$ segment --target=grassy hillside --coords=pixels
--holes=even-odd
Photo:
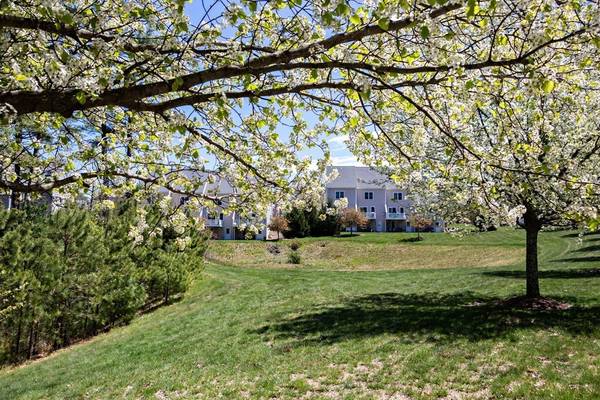
[[[281,243],[283,254],[273,256],[262,242],[215,242],[210,252],[212,263],[181,302],[136,319],[133,323],[24,366],[0,371],[0,399],[124,398],[277,399],[424,399],[517,398],[600,399],[600,235],[590,235],[579,245],[574,235],[563,232],[541,234],[542,291],[546,295],[563,299],[574,305],[565,311],[531,312],[502,308],[493,302],[523,292],[522,231],[500,231],[459,238],[441,234],[429,235],[423,243],[402,242],[409,235],[365,234],[355,238],[302,240],[301,252],[306,264],[295,266],[285,264],[286,243]]]
[[[305,269],[334,270],[379,270],[439,268],[474,267],[499,266],[517,264],[524,260],[523,239],[519,231],[506,231],[500,235],[488,235],[474,234],[463,238],[432,233],[424,234],[425,240],[418,242],[411,242],[416,238],[416,234],[381,233],[377,234],[363,234],[356,236],[344,236],[340,238],[307,238],[296,240],[284,240],[277,243],[252,241],[226,241],[214,242],[207,254],[207,258],[220,264],[225,263],[239,266],[257,268],[299,268],[288,264],[289,244],[295,241],[301,245],[299,252],[303,261],[300,268]]]

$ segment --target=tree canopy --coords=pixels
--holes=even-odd
[[[482,157],[448,118],[463,113],[465,99],[470,101],[504,82],[528,81],[536,91],[549,92],[557,83],[553,73],[574,64],[581,68],[596,68],[598,11],[595,3],[583,1],[433,1],[384,0],[361,3],[346,0],[242,1],[201,2],[202,15],[187,16],[183,0],[141,0],[0,1],[0,90],[2,165],[0,188],[21,193],[36,193],[57,189],[79,194],[93,186],[109,196],[157,186],[192,195],[202,205],[221,200],[200,190],[207,176],[194,173],[211,169],[240,189],[234,204],[281,201],[300,191],[306,200],[320,195],[316,181],[329,155],[323,135],[352,132],[354,151],[369,164],[388,167],[404,160],[413,168],[423,164],[422,154],[415,151],[429,130],[457,160]],[[315,166],[300,153],[308,148],[320,148],[325,157]],[[310,126],[304,117],[307,113],[318,115],[319,122]],[[387,157],[378,159],[382,150],[390,150]]]

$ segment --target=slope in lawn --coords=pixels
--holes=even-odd
[[[494,301],[524,292],[520,266],[343,272],[330,270],[243,268],[212,264],[183,301],[135,320],[132,324],[23,367],[0,371],[0,397],[8,399],[116,398],[339,399],[415,399],[524,398],[591,399],[600,398],[600,276],[596,271],[600,249],[596,247],[600,235],[587,236],[581,246],[575,239],[559,232],[542,234],[542,291],[547,295],[564,299],[574,306],[559,312],[532,312],[495,307]],[[513,248],[521,232],[492,233],[488,236],[494,245]],[[430,245],[450,246],[455,239],[446,238]],[[485,248],[485,233],[472,246]],[[457,241],[456,248],[470,245]]]
[[[443,234],[422,234],[426,238],[421,242],[412,242],[416,234],[385,233],[377,234],[365,233],[355,236],[346,236],[339,238],[308,238],[296,240],[284,240],[277,242],[243,241],[221,241],[212,243],[207,253],[209,259],[216,262],[255,268],[303,268],[337,270],[359,270],[433,268],[489,267],[518,264],[524,260],[524,253],[519,232],[506,231],[484,234],[476,234],[461,238]],[[300,266],[288,264],[289,246],[293,241],[301,245],[299,251],[302,261]]]

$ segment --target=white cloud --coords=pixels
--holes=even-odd
[[[332,136],[326,139],[329,146],[333,149],[346,148],[346,144],[345,143],[348,139],[348,135],[341,135],[337,136]]]
[[[360,163],[356,158],[354,155],[344,155],[340,156],[332,156],[331,159],[331,164],[335,166],[364,166],[364,164]]]

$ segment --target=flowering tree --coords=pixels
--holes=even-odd
[[[422,240],[420,234],[423,230],[431,227],[433,222],[431,219],[419,214],[412,214],[409,220],[412,227],[416,230],[417,234],[417,239],[418,241]]]
[[[281,216],[274,216],[271,220],[269,224],[269,229],[273,230],[273,231],[277,232],[277,240],[281,239],[280,238],[280,234],[283,232],[287,231],[289,228],[288,220],[285,217]]]
[[[598,72],[592,60],[597,51],[592,43],[579,42],[572,48],[561,48],[546,52],[538,59],[545,65],[536,71],[526,66],[520,74],[504,76],[479,76],[447,87],[438,87],[420,93],[421,101],[428,106],[418,113],[415,108],[380,112],[373,121],[391,141],[378,147],[371,145],[369,151],[392,167],[388,172],[399,175],[409,167],[411,171],[408,177],[413,183],[413,190],[420,190],[423,198],[429,193],[435,193],[435,201],[428,203],[440,214],[451,220],[459,220],[475,211],[492,224],[520,224],[526,229],[526,292],[528,297],[539,297],[537,249],[538,232],[545,226],[579,222],[597,224],[600,166],[600,105]],[[446,101],[450,92],[453,96],[453,104]],[[408,158],[398,157],[399,148]],[[360,138],[361,132],[355,129],[354,134]]]
[[[340,214],[339,219],[339,223],[341,227],[346,228],[350,228],[350,236],[354,235],[353,234],[353,230],[356,226],[357,229],[366,227],[368,224],[368,220],[365,215],[361,212],[353,208],[344,208]]]
[[[583,48],[582,62],[593,59],[597,10],[593,4],[581,1],[451,1],[381,0],[360,4],[347,0],[304,0],[259,2],[252,0],[202,2],[204,12],[192,24],[184,13],[184,0],[79,0],[67,2],[56,0],[3,1],[0,13],[0,77],[1,161],[0,188],[18,195],[58,190],[76,194],[93,190],[107,196],[138,193],[141,188],[164,187],[193,197],[189,204],[209,205],[224,200],[202,191],[206,175],[193,173],[211,169],[238,188],[238,195],[228,195],[227,204],[243,214],[246,203],[261,204],[289,199],[300,186],[305,197],[320,197],[316,179],[329,156],[321,133],[339,133],[339,121],[356,130],[363,117],[377,121],[386,110],[398,108],[427,116],[447,140],[466,153],[470,146],[442,124],[431,110],[436,109],[440,98],[428,99],[431,91],[452,92],[457,87],[470,88],[504,76],[529,76],[544,67],[549,53]],[[302,149],[322,147],[325,158],[313,169],[309,160],[296,156]],[[318,113],[321,122],[314,126],[307,125],[302,113]],[[414,156],[399,145],[395,156],[408,159]],[[369,130],[361,134],[363,142],[375,142]],[[386,136],[382,121],[374,125],[381,135]],[[287,126],[289,134],[279,135],[276,128]],[[363,157],[372,160],[372,154],[356,148]],[[389,146],[398,138],[383,138]],[[423,135],[414,135],[416,145]]]

